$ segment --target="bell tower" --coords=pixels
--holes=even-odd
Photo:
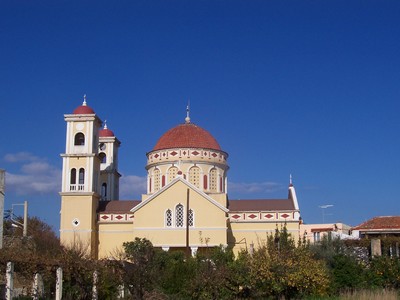
[[[63,162],[61,197],[61,210],[60,239],[61,243],[66,246],[76,247],[80,247],[93,257],[97,258],[97,216],[96,212],[100,196],[99,186],[100,172],[100,160],[98,155],[99,135],[99,130],[101,126],[101,120],[98,118],[93,109],[86,105],[86,96],[84,96],[83,104],[75,109],[72,114],[65,114],[64,118],[67,124],[66,135],[66,144],[65,153],[61,155]]]
[[[118,150],[121,143],[115,136],[113,132],[107,128],[107,125],[105,121],[104,128],[100,130],[99,135],[99,146],[100,170],[100,185],[99,189],[101,197],[100,200],[102,201],[119,200],[119,179],[121,176],[118,171]]]

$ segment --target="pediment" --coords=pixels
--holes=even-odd
[[[169,194],[179,190],[181,195],[183,189],[189,190],[189,197],[192,198],[194,193],[198,199],[203,199],[201,200],[207,201],[219,209],[226,213],[229,211],[229,210],[218,202],[208,195],[186,180],[181,177],[177,177],[171,182],[142,202],[130,210],[130,211],[134,213],[151,202],[156,201],[161,198],[168,193]]]

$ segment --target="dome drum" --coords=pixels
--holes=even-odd
[[[157,164],[163,162],[183,161],[187,162],[188,161],[204,162],[205,163],[220,164],[227,165],[228,154],[222,151],[202,149],[186,148],[177,148],[175,149],[169,149],[158,151],[152,151],[147,154],[147,165]]]

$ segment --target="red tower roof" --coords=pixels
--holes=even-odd
[[[187,123],[179,125],[167,131],[158,141],[152,151],[172,148],[199,148],[212,149],[221,151],[220,145],[216,140],[209,132],[198,126],[192,123],[187,122]]]
[[[105,129],[101,129],[99,132],[99,137],[113,137],[115,136],[113,132],[113,131],[110,130],[106,128]]]
[[[86,95],[84,95],[84,100],[82,105],[76,108],[73,112],[73,114],[95,114],[94,110],[91,107],[87,106],[86,101]]]
[[[73,114],[95,114],[94,110],[88,106],[84,106],[82,105],[78,107],[73,111]]]

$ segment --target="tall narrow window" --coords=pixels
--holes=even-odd
[[[75,137],[75,143],[73,144],[78,145],[85,145],[85,137],[83,133],[80,132],[76,134]]]
[[[176,218],[176,222],[175,220],[176,227],[183,227],[184,225],[184,209],[182,204],[178,204],[176,207],[175,211],[177,212],[175,214]]]
[[[216,168],[214,168],[210,170],[210,178],[209,183],[210,181],[210,187],[209,187],[211,192],[217,192],[217,172]]]
[[[320,232],[314,232],[313,235],[314,239],[314,242],[319,242],[320,240]]]
[[[154,172],[154,191],[157,192],[160,188],[160,171],[159,169],[155,169]]]
[[[101,192],[101,200],[107,200],[107,183],[103,183],[102,185]]]
[[[76,184],[76,169],[74,168],[72,169],[71,170],[70,184]]]
[[[195,166],[191,168],[190,167],[189,174],[189,182],[193,184],[194,185],[199,188],[200,186],[200,168]]]
[[[207,190],[208,186],[208,180],[207,175],[204,175],[203,178],[203,186],[204,190]]]
[[[192,209],[189,209],[189,213],[188,218],[189,227],[193,227],[194,225],[194,213]]]
[[[166,212],[165,220],[167,228],[168,227],[172,227],[172,212],[169,208]]]
[[[178,171],[178,168],[176,167],[172,167],[168,169],[168,183],[175,179]]]
[[[103,152],[102,151],[99,155],[100,160],[102,164],[106,163],[107,159],[107,157],[105,153]]]
[[[79,171],[79,184],[84,184],[85,171],[84,168],[80,168]]]

